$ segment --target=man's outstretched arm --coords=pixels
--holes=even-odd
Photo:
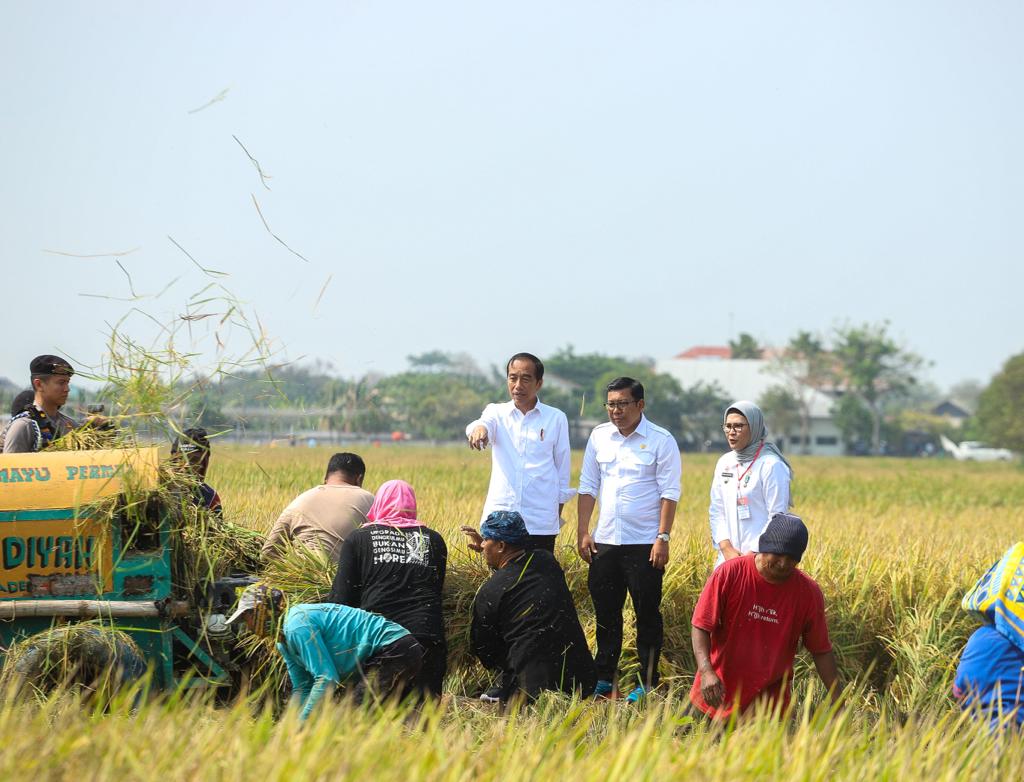
[[[838,679],[838,672],[837,665],[834,653],[831,650],[827,652],[819,654],[813,654],[814,663],[818,674],[830,695],[831,702],[835,703],[839,698],[842,691],[842,686]]]
[[[724,688],[722,683],[712,666],[710,661],[711,647],[711,637],[708,631],[696,626],[692,626],[691,635],[691,641],[701,681],[701,693],[706,705],[716,708],[722,704],[724,697]]]

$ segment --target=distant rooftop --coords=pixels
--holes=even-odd
[[[695,346],[675,356],[676,359],[731,359],[731,349],[727,346]]]
[[[672,358],[656,362],[656,372],[672,375],[683,388],[692,388],[696,383],[717,384],[731,399],[745,399],[758,403],[764,394],[774,386],[786,385],[786,380],[774,371],[770,358],[752,359],[731,359],[729,347],[697,346]],[[805,391],[810,406],[812,418],[829,418],[836,399],[820,390],[809,389]]]
[[[683,360],[732,360],[732,352],[730,346],[717,346],[702,345],[692,347],[678,354],[673,358]],[[761,352],[761,358],[766,360],[778,357],[782,351],[771,347],[762,347]]]

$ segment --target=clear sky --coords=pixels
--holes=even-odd
[[[169,239],[170,235],[254,310],[283,357],[329,360],[345,376],[403,369],[406,355],[436,348],[470,353],[486,366],[521,348],[544,355],[570,342],[580,351],[665,357],[695,344],[721,344],[741,330],[778,345],[800,328],[827,332],[838,323],[889,320],[893,335],[934,363],[929,378],[943,386],[971,377],[985,381],[1024,344],[1021,298],[1024,248],[1024,4],[1015,1],[963,2],[467,2],[188,3],[6,3],[0,28],[0,155],[0,258],[4,267],[0,375],[21,379],[33,354],[55,351],[89,364],[100,360],[111,324],[135,306],[163,322],[187,311],[185,301],[210,282]],[[130,296],[128,281],[110,254],[137,249],[120,258],[138,294],[164,294],[131,303],[80,295]],[[136,313],[125,324],[147,340],[153,324]],[[302,260],[268,234],[253,204],[254,194],[269,226]],[[233,136],[260,162],[270,190]]]

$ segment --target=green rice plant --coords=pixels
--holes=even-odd
[[[667,698],[639,711],[611,702],[591,702],[548,694],[536,704],[503,714],[482,704],[454,698],[416,711],[409,706],[358,706],[345,699],[326,704],[303,726],[292,709],[276,715],[268,709],[252,710],[243,703],[219,710],[200,700],[178,697],[155,698],[138,706],[127,692],[102,713],[84,708],[73,699],[52,698],[37,706],[13,704],[0,709],[0,728],[7,737],[0,767],[4,779],[28,775],[40,780],[86,779],[236,780],[256,777],[269,782],[350,778],[412,780],[599,779],[787,779],[814,780],[913,779],[957,780],[1018,779],[1024,770],[1024,746],[1017,740],[1002,740],[963,714],[930,708],[907,719],[893,719],[885,710],[873,718],[853,709],[815,710],[812,693],[796,703],[789,719],[779,720],[761,712],[730,726],[714,726],[692,717],[683,701]]]
[[[888,692],[893,703],[906,713],[918,713],[925,705],[950,703],[951,695],[949,684],[953,677],[958,656],[975,624],[966,613],[958,610],[963,589],[952,587],[935,604],[927,605],[896,606],[894,612],[894,635],[881,638],[892,660]]]

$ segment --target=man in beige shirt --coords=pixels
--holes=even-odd
[[[279,557],[286,540],[297,541],[312,549],[321,548],[336,562],[344,539],[352,531],[366,522],[366,514],[375,499],[373,494],[361,488],[365,474],[365,462],[355,453],[336,453],[331,459],[328,465],[324,483],[302,493],[287,506],[275,523],[262,549],[261,556],[266,561]]]

